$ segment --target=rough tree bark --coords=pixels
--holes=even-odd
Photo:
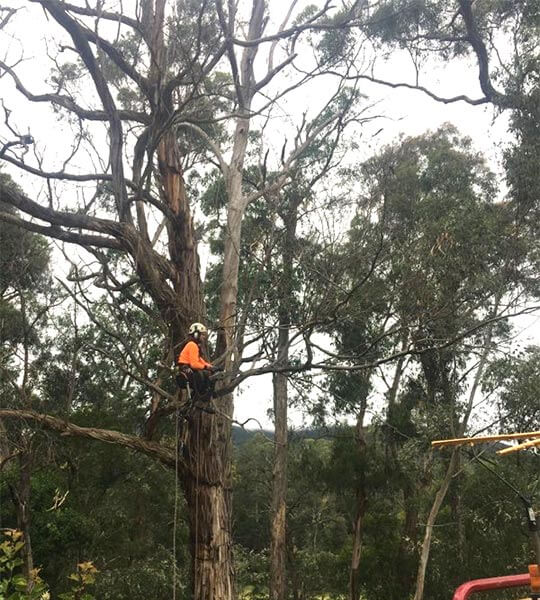
[[[274,421],[274,456],[271,505],[270,509],[271,531],[270,562],[270,599],[275,600],[285,600],[287,596],[287,570],[286,566],[287,550],[286,528],[287,510],[286,500],[287,484],[288,429],[287,425],[288,405],[288,376],[284,373],[274,373],[273,379]],[[293,301],[293,290],[294,262],[296,246],[296,234],[298,219],[298,208],[301,201],[300,193],[294,192],[288,195],[281,215],[284,225],[284,235],[282,241],[282,256],[281,275],[278,286],[279,305],[278,310],[278,320],[279,326],[277,352],[279,364],[286,365],[289,361],[289,329],[291,325],[291,305]]]

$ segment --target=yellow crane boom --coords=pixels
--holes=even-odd
[[[497,453],[502,455],[507,454],[531,447],[540,446],[540,431],[526,432],[485,436],[469,437],[457,438],[442,440],[436,440],[431,442],[432,447],[437,448],[466,445],[472,445],[497,441],[522,440],[529,440],[518,445],[500,450]]]

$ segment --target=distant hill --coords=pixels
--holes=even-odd
[[[257,434],[261,434],[271,439],[274,437],[274,431],[267,429],[245,429],[234,424],[232,428],[233,444],[239,446],[247,441]],[[314,439],[323,438],[332,435],[333,429],[309,428],[304,429],[296,429],[290,432],[290,440],[307,439]]]
[[[250,439],[255,435],[260,433],[272,439],[275,433],[271,430],[262,429],[245,429],[236,425],[233,425],[232,430],[233,443],[236,447],[241,445]]]

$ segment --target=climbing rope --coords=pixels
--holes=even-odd
[[[195,572],[197,568],[197,562],[199,559],[199,494],[200,468],[200,431],[202,418],[199,414],[197,421],[196,453],[196,470],[195,493],[195,536],[194,559],[194,571],[193,575],[195,578]]]
[[[173,542],[172,546],[173,560],[173,589],[172,600],[176,600],[177,578],[178,576],[177,571],[176,548],[177,525],[178,515],[178,479],[179,459],[178,455],[179,451],[179,410],[177,407],[176,412],[175,439],[175,492],[173,518]]]

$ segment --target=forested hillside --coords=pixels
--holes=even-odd
[[[540,504],[540,356],[536,318],[539,310],[540,6],[536,0],[350,0],[282,3],[263,0],[14,0],[0,7],[2,122],[0,126],[0,536],[0,600],[177,600],[388,600],[444,600],[467,579],[523,572],[536,561],[526,522]],[[512,441],[432,448],[433,440],[524,431],[531,442],[519,452],[499,455]],[[432,128],[417,110],[419,102],[455,117],[457,107],[488,124],[481,140],[458,118],[441,120]]]

